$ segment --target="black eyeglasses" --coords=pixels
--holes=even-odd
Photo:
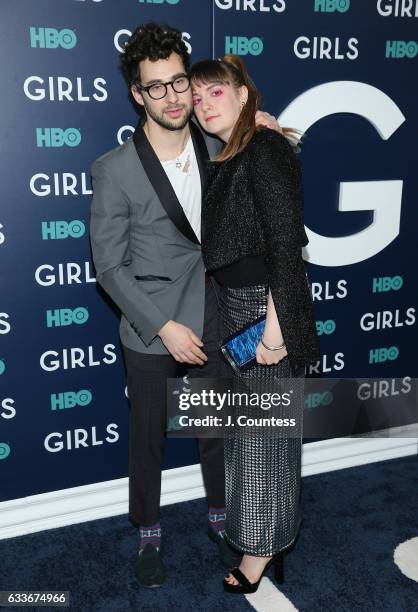
[[[161,99],[166,96],[168,91],[167,86],[170,85],[176,93],[182,93],[188,90],[190,86],[190,80],[189,76],[185,75],[179,75],[175,80],[160,83],[156,83],[148,86],[142,86],[139,81],[135,83],[136,87],[141,91],[146,91],[151,98],[155,100]]]

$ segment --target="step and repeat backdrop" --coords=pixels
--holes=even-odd
[[[394,396],[410,402],[405,414],[400,401],[396,425],[410,422],[416,364],[417,171],[415,137],[418,132],[417,94],[418,0],[112,0],[3,0],[0,6],[0,46],[2,73],[0,164],[0,501],[127,476],[128,404],[123,360],[118,337],[119,312],[96,284],[88,234],[91,187],[90,167],[95,158],[129,138],[138,119],[119,67],[119,56],[130,33],[143,21],[166,22],[180,29],[193,61],[233,52],[243,56],[263,97],[263,109],[277,116],[281,124],[305,131],[301,153],[304,174],[305,220],[310,242],[304,253],[313,296],[322,351],[321,361],[309,368],[308,376],[338,381],[335,387],[306,396],[306,408],[311,418],[326,406],[336,414],[359,402],[351,433],[368,431],[373,425],[364,413],[367,401]],[[197,462],[195,441],[167,439],[165,469]],[[357,376],[374,380],[359,387],[348,381]]]

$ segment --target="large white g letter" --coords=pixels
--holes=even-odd
[[[398,180],[380,181],[342,182],[340,188],[338,210],[342,212],[362,210],[374,211],[372,223],[362,231],[344,237],[329,237],[318,234],[306,228],[310,243],[304,250],[304,258],[314,264],[328,267],[354,264],[367,259],[379,253],[399,235],[402,191],[403,181]],[[405,120],[398,106],[382,91],[368,84],[354,81],[335,81],[316,86],[306,91],[289,104],[279,117],[280,124],[295,126],[304,132],[316,122],[325,117],[338,113],[353,113],[365,118],[371,123],[382,138],[386,140],[394,133]]]

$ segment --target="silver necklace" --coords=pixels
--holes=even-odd
[[[187,173],[189,169],[191,161],[190,160],[190,153],[189,153],[184,163],[179,158],[178,156],[176,159],[176,168],[181,169],[182,169],[182,172]]]
[[[182,154],[181,152],[176,158],[175,162],[175,166],[177,169],[181,169],[183,173],[188,173],[190,166],[191,162],[190,157],[190,153],[188,153],[187,157],[184,163],[179,158]],[[146,124],[143,129],[149,141],[150,141],[147,126]],[[191,140],[191,138],[189,135],[189,139],[187,144],[184,150],[183,151],[188,147]]]

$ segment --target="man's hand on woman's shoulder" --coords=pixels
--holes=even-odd
[[[282,129],[279,124],[277,119],[275,117],[264,111],[257,111],[255,116],[256,126],[263,126],[278,132],[282,134]]]

